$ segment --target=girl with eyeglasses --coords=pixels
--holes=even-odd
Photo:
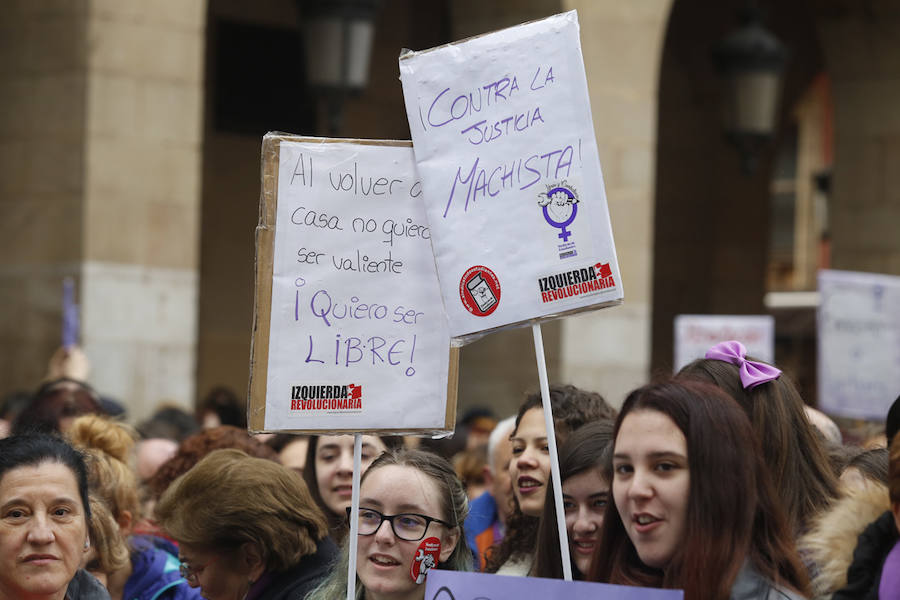
[[[368,600],[420,600],[424,598],[424,582],[430,569],[472,570],[473,558],[464,540],[462,525],[469,509],[465,489],[447,460],[428,452],[408,449],[387,450],[363,473],[360,486],[360,504],[357,549],[357,598]],[[341,561],[334,568],[330,577],[309,596],[307,600],[339,600],[346,596],[349,543],[346,543]]]

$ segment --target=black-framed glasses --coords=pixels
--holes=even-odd
[[[415,513],[404,513],[393,515],[387,515],[373,509],[359,508],[358,535],[374,535],[384,521],[388,521],[395,536],[399,539],[409,541],[418,541],[424,537],[431,522],[437,522],[451,528],[455,526],[443,520]],[[351,508],[347,507],[348,521],[351,514]]]

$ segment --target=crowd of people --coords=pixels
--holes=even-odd
[[[515,415],[499,420],[488,408],[468,412],[450,441],[363,435],[355,563],[357,598],[368,600],[423,600],[428,570],[482,571],[501,575],[564,578],[563,547],[567,547],[575,580],[681,590],[688,600],[900,599],[900,442],[900,397],[886,415],[884,435],[861,446],[844,444],[835,422],[807,406],[790,378],[774,366],[751,358],[739,342],[724,342],[671,377],[632,390],[617,410],[597,393],[567,385],[551,385],[549,398],[558,455],[567,540],[561,546],[552,484],[550,447],[541,394],[528,394]],[[2,405],[0,441],[0,600],[63,600],[337,600],[346,597],[351,560],[349,540],[353,465],[353,436],[249,435],[240,399],[224,388],[212,391],[193,414],[168,406],[132,427],[119,404],[98,394],[83,380],[65,372],[42,385],[35,394],[9,397]]]

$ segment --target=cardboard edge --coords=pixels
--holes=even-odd
[[[275,218],[277,203],[278,161],[280,154],[280,143],[284,136],[268,134],[263,138],[261,153],[261,184],[258,222],[255,233],[256,254],[255,261],[255,291],[253,317],[251,333],[250,376],[248,387],[247,410],[248,431],[258,431],[264,429],[266,400],[271,308]]]
[[[446,401],[445,429],[454,432],[456,422],[458,395],[458,387],[459,365],[460,349],[457,347],[453,347],[451,342],[449,349],[448,374],[448,381]]]

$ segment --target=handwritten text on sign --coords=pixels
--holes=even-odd
[[[427,109],[427,116],[422,114],[423,105],[418,107],[423,130],[447,126],[474,146],[489,143],[547,124],[541,112],[538,93],[556,82],[552,66],[545,68],[539,65],[535,69],[529,85],[521,90],[518,75],[506,76],[469,91],[455,92],[448,86],[436,94]],[[464,211],[468,210],[470,201],[474,202],[479,198],[495,197],[507,190],[523,191],[537,184],[543,179],[556,179],[570,176],[576,151],[572,144],[564,148],[514,157],[497,165],[484,163],[477,153],[472,164],[458,167],[442,214],[445,218],[455,202]],[[518,96],[531,93],[537,97],[534,107],[510,108],[513,112],[503,111],[504,106],[513,105]],[[579,137],[577,147],[580,159],[581,141]],[[488,114],[491,121],[482,117],[482,111]]]
[[[453,337],[469,342],[479,332],[594,306],[617,304],[623,296],[590,111],[576,15],[571,12],[442,47],[401,56],[400,68],[407,111],[416,153],[443,298]]]
[[[606,598],[618,600],[683,600],[683,591],[634,587],[578,581],[525,577],[519,577],[474,573],[433,570],[428,573],[426,583],[425,600],[519,600],[523,598],[537,598],[549,600],[602,600]]]
[[[445,415],[449,340],[430,248],[430,231],[418,198],[422,192],[410,147],[311,142],[282,142],[280,147],[266,420],[267,429],[440,429]]]

